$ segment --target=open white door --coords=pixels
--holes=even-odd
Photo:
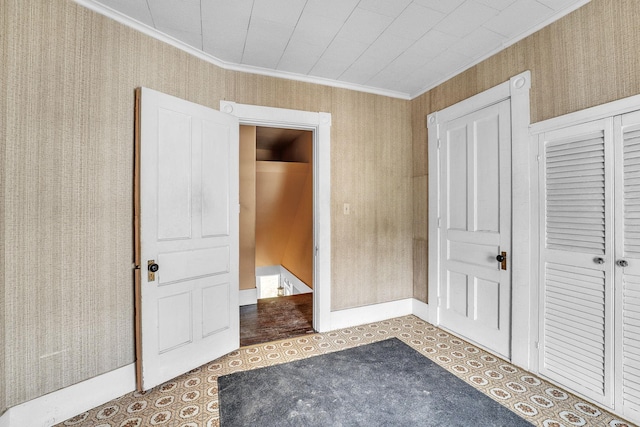
[[[439,125],[440,151],[440,186],[441,208],[440,233],[442,237],[440,251],[440,278],[437,309],[440,325],[473,341],[505,357],[510,358],[511,270],[511,136],[510,101],[506,100]],[[505,257],[502,263],[496,257]]]
[[[239,347],[238,272],[238,166],[238,119],[230,115],[142,87],[136,91],[137,120],[136,131],[136,219],[140,221],[136,262],[139,267],[136,293],[138,388],[147,390]]]

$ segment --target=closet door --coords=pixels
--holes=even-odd
[[[616,360],[616,379],[617,403],[621,403],[623,414],[636,420],[640,415],[640,112],[633,112],[615,118],[616,142],[615,146],[616,156],[616,261],[615,273],[617,286],[616,329]]]
[[[612,305],[613,301],[613,167],[612,120],[606,119],[542,134],[539,138],[540,148],[540,181],[541,235],[540,250],[541,304],[539,352],[541,374],[602,404],[609,405],[613,403]]]

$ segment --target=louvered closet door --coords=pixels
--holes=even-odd
[[[617,287],[616,330],[617,367],[616,380],[617,402],[621,402],[624,415],[637,420],[640,416],[640,111],[615,117],[616,143],[616,262],[623,265],[616,265],[615,271]]]
[[[541,278],[540,373],[601,403],[609,405],[612,401],[612,342],[613,236],[613,213],[612,209],[613,179],[612,163],[613,162],[611,120],[601,120],[540,135],[541,225]]]

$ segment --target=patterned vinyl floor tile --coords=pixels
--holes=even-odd
[[[603,427],[632,427],[632,424],[560,388],[414,316],[410,315],[398,318],[340,330],[244,347],[144,393],[133,392],[70,419],[55,426],[98,427],[130,427],[155,426],[178,427],[208,427],[219,426],[217,378],[222,375],[279,364],[337,351],[386,339],[396,337],[447,370],[537,426],[550,427],[594,426]]]

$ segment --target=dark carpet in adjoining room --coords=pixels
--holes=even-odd
[[[293,362],[226,375],[218,378],[220,421],[222,427],[260,425],[269,426],[452,426],[516,427],[533,425],[436,364],[396,338]]]
[[[259,299],[257,304],[249,305],[240,307],[240,346],[246,346],[299,336],[314,332],[312,325],[313,293],[263,299]]]

